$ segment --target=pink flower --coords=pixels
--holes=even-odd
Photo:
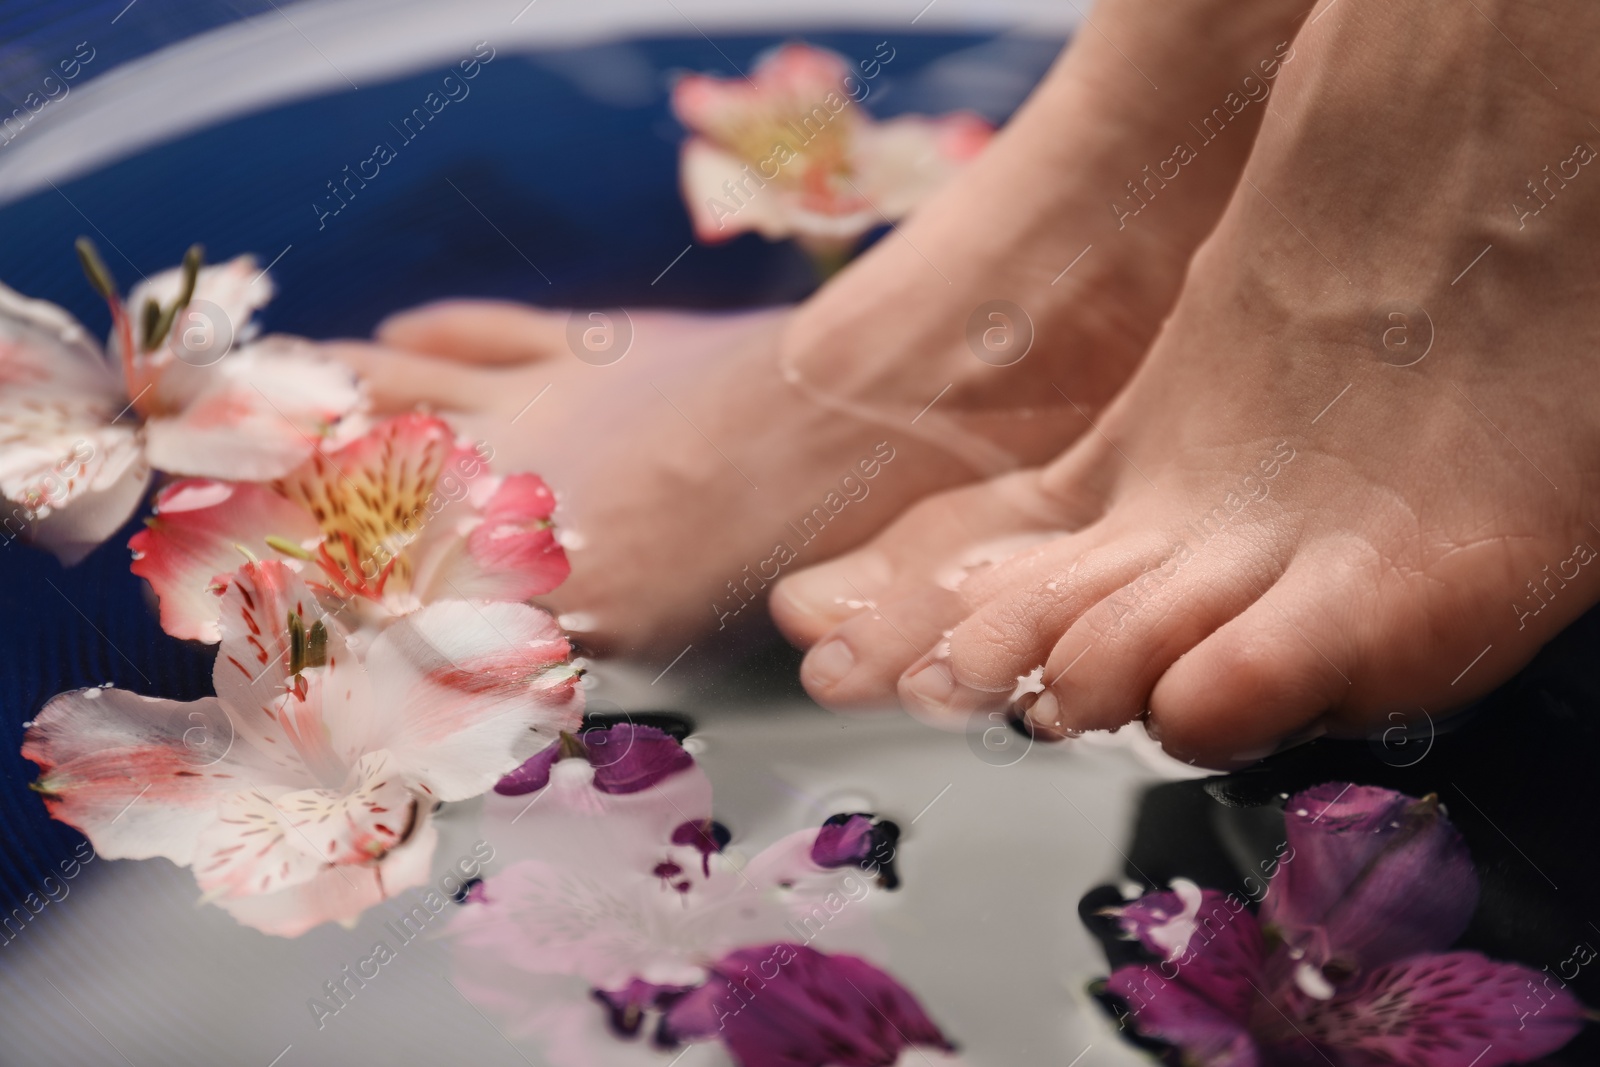
[[[549,615],[527,605],[448,602],[428,606],[383,631],[359,662],[342,627],[323,616],[306,584],[283,561],[248,563],[229,576],[222,591],[221,642],[213,674],[218,696],[186,704],[111,689],[85,689],[54,697],[27,728],[22,754],[42,768],[37,784],[53,816],[84,831],[102,857],[139,859],[160,856],[193,869],[205,900],[217,902],[243,923],[267,933],[293,937],[325,921],[353,922],[365,908],[426,880],[436,835],[429,818],[436,803],[481,795],[528,754],[580,720],[582,700],[565,639]]]
[[[864,83],[842,56],[802,44],[788,44],[762,58],[746,79],[689,74],[673,88],[674,113],[692,134],[681,150],[681,186],[699,240],[713,244],[752,230],[772,240],[794,237],[823,245],[848,246],[869,229],[904,216],[988,143],[993,128],[975,115],[960,113],[934,118],[908,116],[880,122],[872,119],[856,101]]]
[[[497,840],[511,840],[517,853],[537,857],[512,864],[487,880],[487,903],[466,907],[453,924],[459,985],[469,997],[513,1015],[513,1030],[530,1031],[535,1020],[549,1021],[552,980],[569,975],[586,983],[617,1036],[636,1037],[653,1017],[656,1042],[721,1039],[742,1065],[892,1064],[907,1043],[947,1049],[949,1045],[909,994],[887,975],[854,956],[825,955],[810,942],[860,944],[867,936],[865,899],[891,877],[896,828],[869,815],[846,815],[785,837],[739,867],[724,854],[729,835],[711,816],[711,784],[675,740],[652,728],[623,724],[570,737],[517,770],[486,803],[486,818]],[[607,1062],[573,1031],[548,1050],[557,1062]],[[757,972],[755,1006],[748,1010],[729,983],[745,983],[749,967]],[[770,1058],[785,1048],[800,1058]]]
[[[184,479],[163,488],[147,528],[130,540],[135,556],[133,571],[149,580],[160,601],[162,627],[177,637],[217,641],[218,602],[209,592],[213,577],[234,568],[242,550],[259,557],[303,560],[307,582],[330,612],[352,611],[355,622],[379,624],[440,600],[521,601],[551,591],[571,569],[549,521],[556,499],[536,475],[490,476],[481,454],[460,442],[447,424],[431,416],[412,414],[389,419],[342,447],[315,454],[271,484]]]
[[[64,309],[0,287],[0,494],[23,510],[28,535],[71,564],[114,532],[136,509],[154,468],[182,475],[253,479],[275,478],[293,469],[360,399],[350,371],[317,357],[309,344],[280,335],[256,340],[252,316],[272,296],[271,282],[248,255],[202,269],[196,248],[183,266],[148,278],[123,301],[91,250],[83,251],[92,277],[112,308],[113,333],[106,353]]]
[[[1564,1046],[1584,1026],[1584,1007],[1558,982],[1551,987],[1539,972],[1465,951],[1445,952],[1466,926],[1477,900],[1478,884],[1465,846],[1432,797],[1418,800],[1388,790],[1334,783],[1305,791],[1287,802],[1287,844],[1258,919],[1239,898],[1182,882],[1116,909],[1125,933],[1158,959],[1150,964],[1121,967],[1106,986],[1129,1007],[1123,1021],[1143,1036],[1175,1047],[1194,1067],[1232,1067],[1324,1063],[1339,1067],[1492,1067],[1535,1060]]]

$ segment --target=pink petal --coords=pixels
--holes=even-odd
[[[467,537],[467,555],[448,571],[447,584],[453,597],[521,601],[550,592],[569,576],[570,564],[549,520],[555,504],[555,497],[541,479],[531,474],[515,474],[498,481],[482,510],[481,520]]]
[[[138,859],[162,856],[182,865],[192,862],[197,835],[214,820],[225,796],[250,788],[280,789],[307,783],[305,776],[276,769],[236,736],[227,714],[213,697],[189,703],[149,698],[113,689],[84,689],[59,695],[47,703],[25,733],[22,754],[42,769],[37,787],[52,815],[88,834],[100,856]]]
[[[1473,952],[1423,955],[1385,966],[1371,973],[1358,989],[1345,992],[1326,1002],[1311,1001],[1300,1025],[1307,1035],[1359,1064],[1404,1064],[1408,1067],[1493,1067],[1536,1060],[1562,1048],[1584,1027],[1584,1007],[1559,981],[1525,967],[1491,961]]]
[[[168,473],[246,481],[262,481],[286,475],[313,453],[337,422],[356,407],[360,399],[353,373],[342,365],[317,357],[309,344],[282,337],[269,337],[230,354],[211,368],[210,382],[183,407],[146,422],[147,450],[151,464]]]
[[[462,952],[489,954],[531,973],[578,975],[597,988],[619,989],[636,979],[663,984],[691,985],[703,980],[696,925],[710,918],[688,914],[682,901],[648,872],[628,872],[605,860],[603,843],[620,833],[608,820],[593,820],[589,825],[597,840],[591,845],[594,863],[525,860],[511,865],[488,880],[489,904],[462,910],[452,922],[451,932]],[[707,927],[705,937],[718,937],[718,931]]]
[[[1281,857],[1261,910],[1262,923],[1277,927],[1291,944],[1309,952],[1316,966],[1338,958],[1352,967],[1370,967],[1417,953],[1449,947],[1466,927],[1478,900],[1478,881],[1469,851],[1434,799],[1421,800],[1376,787],[1331,782],[1290,797],[1285,813],[1288,850]]]
[[[350,650],[342,627],[323,611],[298,574],[282,561],[270,560],[245,565],[226,577],[221,593],[221,641],[213,673],[216,692],[236,723],[239,734],[277,767],[309,772],[325,784],[341,780],[347,767],[371,747],[378,734],[365,673]],[[320,625],[326,635],[326,663],[293,673],[290,616],[296,616],[308,640],[313,627]]]
[[[397,600],[417,583],[419,566],[457,540],[442,515],[465,507],[464,477],[481,475],[483,461],[459,443],[453,430],[443,420],[423,414],[410,414],[386,420],[341,447],[312,455],[305,463],[275,483],[273,487],[314,517],[326,536],[331,557],[343,568],[345,584],[376,598],[379,579],[383,579],[385,600]],[[435,597],[461,599],[466,595],[445,589],[436,591]]]
[[[856,956],[823,954],[805,946],[780,943],[737,950],[718,961],[705,985],[677,1001],[667,1012],[661,1031],[672,1040],[720,1039],[741,1067],[823,1067],[830,1064],[849,1064],[858,1067],[893,1067],[904,1049],[915,1045],[947,1050],[954,1048],[911,993],[888,974]]]
[[[157,497],[155,514],[129,543],[136,556],[131,570],[149,581],[159,600],[162,628],[175,637],[213,642],[220,640],[220,601],[211,588],[218,577],[234,570],[244,558],[240,548],[269,559],[275,554],[264,538],[272,535],[297,544],[318,538],[321,530],[307,513],[264,485],[189,479],[168,484]]]
[[[851,71],[847,62],[835,53],[801,44],[788,44],[766,55],[749,73],[749,77],[729,78],[692,74],[680,78],[673,88],[671,103],[675,116],[689,129],[724,144],[737,141],[744,130],[763,120],[775,123],[805,115],[831,92],[844,96],[844,80]]]
[[[367,909],[406,890],[427,884],[439,833],[424,812],[420,824],[406,843],[388,853],[380,863],[356,866],[324,866],[313,878],[272,893],[220,899],[216,903],[242,923],[267,934],[294,938],[325,922],[353,923]],[[437,898],[440,912],[450,905],[441,897],[429,893],[418,906],[432,911],[431,902]]]
[[[374,686],[374,702],[382,721],[378,732],[406,772],[442,801],[462,800],[483,793],[532,754],[553,742],[561,730],[575,730],[581,722],[583,695],[575,672],[566,665],[571,647],[549,614],[523,604],[447,601],[431,605],[391,625],[375,641],[365,661]]]

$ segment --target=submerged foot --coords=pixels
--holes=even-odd
[[[1354,733],[1463,704],[1499,684],[1600,596],[1600,507],[1600,388],[1589,373],[1600,336],[1600,176],[1591,172],[1600,136],[1585,116],[1600,109],[1600,85],[1582,45],[1600,35],[1600,11],[1572,2],[1539,16],[1511,2],[1448,10],[1341,0],[1301,34],[1243,182],[1214,234],[1197,255],[1182,297],[1142,367],[1089,434],[1048,467],[925,502],[864,549],[780,585],[773,611],[788,633],[811,648],[802,677],[820,701],[848,708],[893,698],[937,719],[1006,705],[1033,671],[1044,690],[1020,700],[1033,722],[1069,730],[1107,729],[1141,716],[1173,754],[1221,765],[1262,755],[1286,737],[1325,728]]]

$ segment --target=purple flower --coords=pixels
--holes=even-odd
[[[606,728],[586,731],[580,735],[564,734],[558,742],[549,746],[500,779],[493,789],[501,795],[521,795],[541,790],[548,784],[552,767],[560,759],[579,758],[586,760],[594,769],[594,787],[601,792],[616,795],[637,793],[693,765],[693,758],[674,738],[658,728],[627,723],[620,723]]]
[[[915,1045],[950,1051],[954,1048],[913,996],[889,975],[856,956],[824,954],[801,944],[779,943],[736,950],[713,964],[708,982],[676,1000],[666,1011],[658,1033],[658,1043],[672,1045],[688,1040],[719,1038],[740,1067],[822,1067],[829,1064],[856,1067],[892,1067],[904,1048]]]
[[[1261,909],[1261,921],[1320,967],[1374,966],[1453,944],[1466,928],[1478,902],[1478,881],[1469,853],[1457,831],[1441,813],[1437,797],[1417,799],[1376,787],[1330,783],[1298,793],[1287,805],[1285,819],[1288,845]]]
[[[1330,1064],[1334,1067],[1496,1067],[1535,1059],[1563,1047],[1584,1025],[1584,1008],[1561,984],[1523,966],[1492,961],[1474,952],[1445,952],[1466,926],[1477,901],[1478,885],[1467,849],[1433,797],[1418,799],[1378,788],[1333,784],[1299,793],[1287,803],[1288,850],[1282,853],[1259,919],[1239,897],[1180,882],[1115,910],[1125,933],[1157,958],[1152,963],[1119,968],[1106,985],[1128,1008],[1122,1020],[1142,1036],[1174,1046],[1194,1067],[1263,1067],[1274,1064]]]
[[[852,866],[875,873],[881,886],[891,890],[899,886],[899,877],[892,864],[900,832],[898,825],[888,820],[880,820],[869,813],[835,814],[827,819],[818,833],[810,851],[810,857],[820,868],[831,869]]]

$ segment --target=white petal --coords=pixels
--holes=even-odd
[[[352,372],[343,366],[318,357],[308,343],[273,335],[229,355],[211,369],[210,380],[182,410],[147,422],[147,452],[156,469],[192,476],[258,481],[284,476],[309,457],[341,418],[356,407],[361,397]]]
[[[325,866],[311,879],[273,893],[222,899],[216,902],[244,925],[275,936],[296,937],[325,922],[352,923],[368,908],[409,889],[427,883],[438,836],[436,829],[423,813],[422,822],[406,843],[390,852],[380,863],[356,866]]]
[[[277,765],[291,771],[305,770],[324,786],[338,786],[357,759],[372,748],[374,722],[366,675],[350,649],[343,629],[333,617],[323,615],[320,604],[293,570],[281,560],[247,564],[229,575],[222,599],[220,645],[213,676],[218,697],[236,720],[240,733]],[[315,623],[326,631],[326,664],[293,671],[290,615],[298,616],[308,640]]]
[[[134,510],[148,477],[136,431],[132,427],[111,424],[127,406],[118,378],[109,371],[92,339],[70,315],[49,302],[28,299],[0,285],[0,495],[13,503],[0,520],[7,538],[25,532],[72,563],[116,530]]]
[[[27,534],[32,540],[56,554],[67,566],[77,562],[119,530],[137,510],[153,474],[144,456],[137,430],[119,423],[93,431],[78,439],[69,467],[63,472],[60,460],[35,484],[56,487],[44,490],[43,505],[35,510]]]
[[[308,782],[274,768],[238,736],[231,721],[214,698],[186,703],[145,697],[119,690],[94,688],[65,693],[52,699],[28,728],[22,754],[42,767],[39,787],[53,816],[87,833],[99,854],[111,858],[148,858],[161,855],[182,865],[192,861],[197,835],[217,819],[221,803],[229,795],[250,788],[277,790]]]
[[[209,899],[265,895],[313,880],[328,865],[347,868],[374,864],[406,840],[422,818],[416,801],[385,752],[367,755],[352,771],[343,789],[310,788],[270,796],[262,789],[233,795],[222,803],[218,817],[199,837],[194,862],[196,879]]]
[[[462,800],[483,793],[529,756],[555,741],[560,730],[576,729],[582,718],[582,691],[567,663],[570,650],[563,633],[547,613],[524,604],[448,601],[430,605],[390,626],[375,641],[366,659],[376,713],[381,717],[376,733],[410,776],[439,800]]]
[[[235,348],[252,340],[257,330],[253,315],[273,297],[274,284],[258,267],[254,256],[245,255],[200,269],[190,306],[200,310],[205,317],[219,316],[223,321],[210,324],[213,329],[225,331]],[[216,371],[207,357],[180,351],[169,340],[151,353],[140,353],[139,360],[154,381],[152,398],[160,410],[177,410],[187,405],[215,379]],[[135,323],[140,322],[147,299],[166,309],[180,296],[183,272],[179,266],[145,278],[129,292],[125,304]],[[114,356],[120,358],[120,341],[114,336],[110,345]],[[181,318],[174,325],[174,337],[180,337],[185,324]]]

